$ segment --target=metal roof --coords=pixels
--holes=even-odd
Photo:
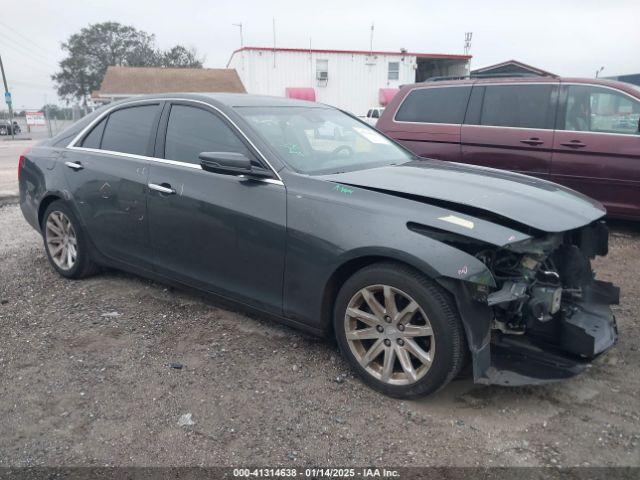
[[[414,56],[423,58],[446,59],[451,59],[468,60],[472,58],[472,55],[449,54],[429,53],[423,53],[399,51],[357,50],[318,49],[302,48],[258,47],[250,46],[246,46],[232,52],[231,58],[237,53],[243,51],[256,51],[279,52],[308,53],[320,53],[341,54],[390,56],[388,55],[400,56],[404,55],[409,56]]]
[[[242,93],[246,91],[235,69],[183,68],[132,67],[114,66],[109,66],[101,84],[100,90],[96,93],[100,96],[117,96],[173,92],[171,91],[194,92],[233,92]]]

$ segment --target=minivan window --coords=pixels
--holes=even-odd
[[[89,148],[99,149],[102,137],[103,132],[106,124],[106,117],[93,127],[89,134],[85,136],[81,144],[82,147]]]
[[[471,90],[470,86],[463,87],[439,87],[419,88],[412,91],[405,98],[395,116],[395,121],[406,122],[434,123],[453,124],[461,124],[463,120],[468,100]]]
[[[200,164],[199,154],[203,152],[228,152],[241,153],[251,158],[248,149],[226,123],[216,115],[202,108],[182,105],[173,105],[170,112],[165,143],[165,158],[189,163]]]
[[[622,93],[606,88],[587,85],[570,85],[568,88],[567,101],[564,120],[564,130],[628,134],[637,134],[640,120],[640,102]]]
[[[551,99],[552,85],[500,85],[486,86],[480,118],[480,125],[546,129],[552,129],[553,117]]]
[[[109,116],[104,132],[100,149],[139,155],[147,155],[147,151],[152,130],[154,127],[154,122],[158,109],[158,105],[146,105],[142,106],[128,107],[113,112]]]

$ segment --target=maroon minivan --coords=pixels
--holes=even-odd
[[[602,202],[612,217],[640,219],[640,87],[625,83],[605,80],[546,77],[513,77],[509,78],[481,78],[462,80],[438,80],[404,86],[392,100],[377,123],[377,128],[420,156],[509,170],[550,180],[574,189]]]

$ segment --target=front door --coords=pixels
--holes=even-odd
[[[160,109],[160,103],[154,104],[138,104],[117,109],[100,121],[74,146],[64,151],[62,164],[70,193],[74,198],[78,213],[95,247],[104,255],[113,260],[121,261],[134,266],[152,269],[152,260],[149,247],[146,202],[147,179],[149,172],[149,162],[147,158],[152,152]]]
[[[543,178],[549,178],[551,159],[551,150],[553,142],[553,125],[557,93],[556,84],[537,84],[514,84],[476,85],[473,89],[461,134],[461,162],[513,171]]]
[[[254,180],[243,177],[213,173],[201,169],[198,157],[201,152],[230,152],[241,153],[253,159],[258,167],[263,167],[256,159],[256,155],[231,124],[219,113],[204,105],[187,102],[175,102],[165,108],[156,147],[156,156],[165,159],[152,162],[149,180],[149,229],[157,272],[196,287],[217,293],[271,313],[282,314],[282,289],[285,247],[286,213],[286,192],[282,182],[274,180]]]
[[[562,107],[559,112],[558,127],[555,136],[552,169],[552,180],[570,187],[602,202],[610,214],[640,218],[640,134],[639,129],[640,101],[621,91],[606,87],[576,84],[563,86],[562,91]]]

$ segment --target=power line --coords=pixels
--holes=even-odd
[[[8,44],[2,43],[2,39],[0,37],[0,47],[3,47],[4,53],[11,55],[13,58],[22,62],[32,62],[35,67],[45,70],[48,72],[58,68],[50,64],[41,61],[24,53],[11,48]]]
[[[47,75],[51,75],[58,67],[53,67],[38,60],[23,54],[23,53],[11,50],[10,47],[4,44],[7,48],[5,52],[11,56],[14,61],[19,63],[30,69],[34,70],[38,70],[42,73]],[[31,63],[24,63],[29,62]]]
[[[47,63],[53,65],[51,59],[44,56],[36,52],[34,52],[25,47],[15,40],[9,37],[4,36],[0,38],[4,42],[12,42],[8,44],[6,43],[7,47],[12,48],[18,50],[21,54],[26,55],[42,63]]]
[[[9,30],[15,34],[19,36],[40,50],[41,50],[49,55],[53,54],[50,50],[49,52],[48,49],[44,48],[35,42],[31,39],[24,35],[20,32],[0,21],[0,25]]]
[[[47,85],[21,81],[11,81],[10,83],[13,85],[17,85],[25,87],[35,88],[39,88],[40,89],[45,88],[47,89],[52,88],[53,90],[53,85],[51,84]]]

